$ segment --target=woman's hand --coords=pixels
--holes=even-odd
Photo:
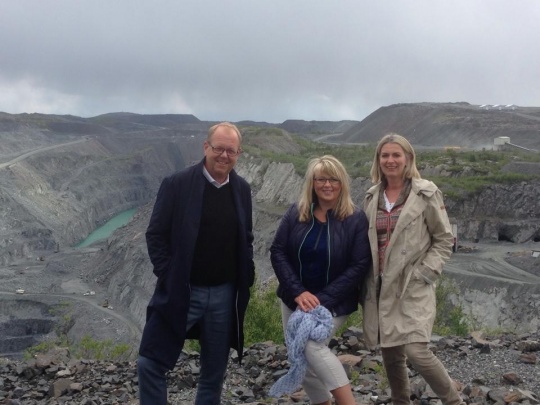
[[[305,312],[307,312],[313,309],[319,305],[320,303],[319,299],[314,295],[307,291],[306,291],[301,294],[295,298],[295,301],[300,309]]]

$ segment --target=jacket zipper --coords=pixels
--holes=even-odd
[[[327,248],[328,260],[326,276],[326,286],[329,282],[330,265],[331,259],[331,250],[330,227],[330,218],[327,211],[326,216],[328,226],[327,227]],[[299,277],[302,282],[302,262],[300,256],[301,249],[304,243],[307,236],[314,226],[315,218],[313,214],[314,204],[312,204],[311,211],[312,219],[310,228],[306,232],[298,249],[297,255],[299,264]]]
[[[300,256],[301,249],[304,243],[307,236],[313,227],[314,225],[314,218],[313,214],[314,204],[312,204],[311,208],[311,212],[312,218],[311,225],[307,232],[305,233],[301,243],[298,249],[297,256],[299,264],[299,276],[301,281],[303,281],[302,276],[302,262]]]
[[[329,282],[329,278],[331,259],[331,246],[330,225],[330,218],[327,211],[326,215],[327,223],[327,252],[328,258],[327,263],[326,284],[327,286]]]

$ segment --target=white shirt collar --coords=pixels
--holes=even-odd
[[[208,181],[217,188],[219,188],[229,183],[229,173],[227,176],[226,180],[222,183],[220,183],[213,178],[208,171],[204,165],[203,166],[203,174]]]
[[[387,196],[385,191],[384,194],[383,192],[384,196],[386,210],[390,213],[395,204],[395,202],[393,203],[390,202]]]

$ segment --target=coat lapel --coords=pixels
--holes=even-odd
[[[369,227],[368,236],[371,248],[372,258],[373,258],[372,265],[372,272],[375,279],[378,275],[379,271],[378,252],[378,244],[376,224],[378,197],[377,197],[379,192],[380,184],[371,188],[367,191],[366,198],[364,205],[364,209],[368,218]]]
[[[389,252],[396,239],[403,230],[414,220],[420,216],[425,209],[426,204],[423,198],[411,190],[406,202],[402,210],[395,228],[390,240],[389,244],[387,248],[387,252]]]
[[[240,188],[239,179],[238,181],[238,176],[234,170],[229,173],[229,181],[230,181],[233,193],[236,210],[238,218],[239,229],[241,233],[246,228],[245,219],[246,218],[244,205],[242,204],[241,193],[239,192]]]

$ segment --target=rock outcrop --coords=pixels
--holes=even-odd
[[[449,198],[445,201],[448,206],[448,212],[459,225],[460,238],[467,240],[491,240],[508,241],[519,243],[530,241],[540,242],[540,201],[538,197],[540,188],[540,180],[532,180],[525,182],[521,182],[504,185],[499,184],[486,187],[479,192],[455,201]]]

